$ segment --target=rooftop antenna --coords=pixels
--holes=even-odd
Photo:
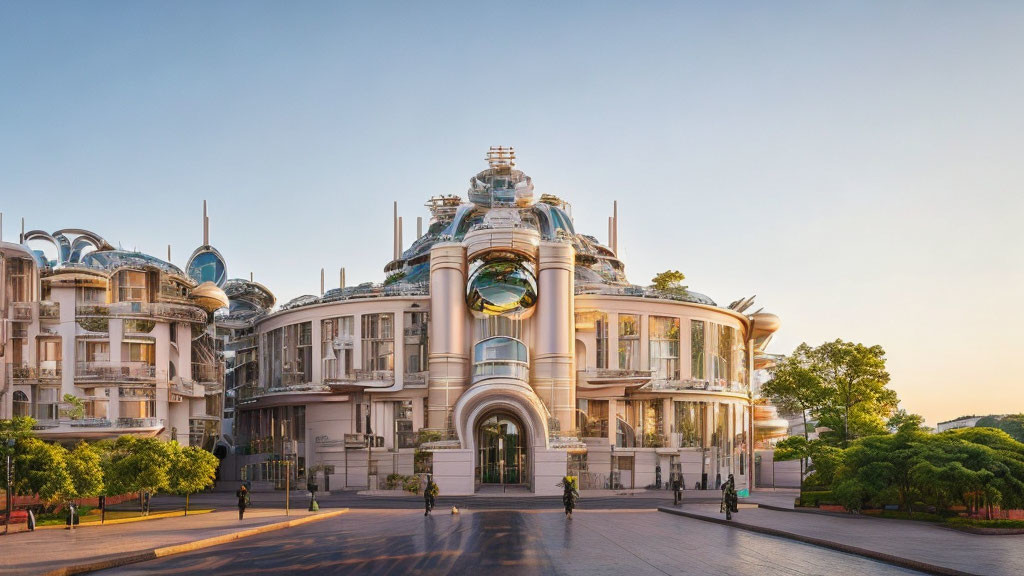
[[[397,201],[394,201],[393,206],[393,260],[399,260],[399,235],[398,226],[399,226]]]
[[[170,263],[171,261],[171,246],[169,243],[167,246],[167,262]]]
[[[339,273],[340,279],[339,277],[340,283],[340,289],[342,292],[345,288],[345,268],[341,266]]]
[[[325,269],[321,268],[320,289],[320,293],[322,297],[324,294]]]
[[[398,250],[397,254],[396,259],[401,258],[402,249],[404,245],[403,240],[403,218],[399,216],[398,223]]]
[[[422,217],[418,216],[417,219],[417,228],[416,237],[418,241],[422,236]]]
[[[207,202],[205,199],[203,202],[203,245],[209,245],[209,219],[207,213]]]
[[[490,168],[494,169],[501,168],[509,169],[514,168],[516,164],[516,160],[514,147],[510,146],[491,146],[488,151],[487,155],[487,159]]]
[[[254,278],[253,276],[253,272],[250,272],[250,282],[252,282]]]
[[[19,244],[24,244],[25,240],[25,220],[23,216],[21,219],[21,232],[19,238]]]
[[[612,249],[615,254],[618,255],[618,239],[617,235],[618,227],[618,220],[617,199],[613,203],[613,217],[612,240]]]

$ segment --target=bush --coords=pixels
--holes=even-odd
[[[982,520],[967,518],[959,518],[951,518],[946,521],[949,525],[961,527],[996,528],[1007,529],[1024,529],[1024,520],[1010,520],[1006,519],[988,520]]]
[[[387,476],[385,480],[385,488],[391,490],[400,489],[415,494],[420,493],[420,480],[419,476],[413,475],[408,476],[394,473]]]
[[[800,502],[800,506],[807,507],[816,507],[823,504],[828,505],[836,503],[831,491],[827,490],[821,491],[806,491],[801,493]]]
[[[413,494],[419,494],[420,490],[420,478],[417,476],[406,476],[403,488],[404,490]]]

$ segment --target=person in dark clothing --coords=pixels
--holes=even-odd
[[[242,520],[244,515],[245,509],[249,506],[250,500],[248,490],[243,484],[240,489],[236,493],[236,497],[238,498],[238,502],[239,520]]]
[[[727,521],[732,519],[732,513],[738,512],[738,494],[735,488],[735,481],[733,475],[729,473],[728,480],[722,486],[723,495],[722,500],[721,511],[725,513]]]
[[[567,518],[571,518],[577,501],[579,497],[579,493],[576,488],[576,482],[574,477],[565,476],[558,486],[563,487],[563,504]]]
[[[682,503],[682,480],[678,478],[674,478],[672,482],[672,487],[674,494],[674,505],[678,505]]]
[[[428,475],[424,492],[425,516],[429,515],[436,502],[436,497],[439,492],[439,487],[432,481],[432,476]]]

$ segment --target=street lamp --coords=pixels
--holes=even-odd
[[[6,516],[5,529],[4,534],[8,533],[11,516],[13,480],[11,462],[11,457],[15,444],[15,440],[13,437],[6,440],[7,449],[6,460],[6,498]]]

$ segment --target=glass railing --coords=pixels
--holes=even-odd
[[[525,381],[529,381],[529,363],[513,361],[502,360],[500,361],[490,361],[478,362],[474,364],[473,375],[473,381],[483,380],[489,378],[510,378]]]
[[[75,374],[76,379],[90,379],[112,381],[139,380],[151,380],[157,377],[155,366],[139,362],[118,363],[102,362],[77,362]]]

